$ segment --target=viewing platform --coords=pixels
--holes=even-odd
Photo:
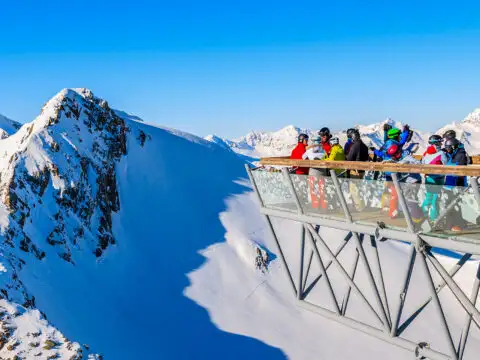
[[[477,158],[469,166],[447,166],[367,162],[292,160],[285,157],[260,159],[261,166],[254,169],[246,166],[253,188],[258,197],[261,212],[265,217],[298,306],[412,352],[412,359],[464,360],[472,322],[478,335],[480,328],[480,311],[476,304],[480,287],[480,265],[473,281],[473,287],[469,296],[453,277],[470,259],[480,256],[480,166]],[[401,284],[393,284],[384,280],[382,253],[377,245],[386,241],[399,241],[410,244],[405,269],[398,269],[403,279]],[[415,263],[423,273],[424,285],[431,295],[408,315],[403,312]],[[297,222],[301,230],[297,239],[289,239],[288,246],[292,247],[292,240],[298,243],[299,255],[297,259],[286,258],[282,250],[286,243],[281,241],[282,231],[275,228],[272,217]],[[464,311],[452,315],[464,317],[463,326],[457,331],[448,320],[438,294],[447,286]],[[441,332],[444,340],[441,344],[430,344],[426,338],[404,337],[405,329],[420,325]],[[342,230],[348,234],[335,249],[330,240],[322,237],[319,230],[324,227]],[[463,182],[466,186],[449,186],[425,183],[426,174],[441,178],[454,176],[458,183]],[[459,261],[450,269],[445,269],[435,255],[439,250],[453,253]],[[365,307],[365,312],[352,311],[347,317],[347,308],[352,290]],[[329,306],[316,304],[312,293],[320,281],[325,281],[320,293],[331,299]],[[423,318],[419,315],[433,306],[438,321],[434,324],[422,324]],[[355,280],[359,262],[363,263],[364,271],[369,285],[366,289]],[[338,290],[338,280],[328,270],[330,266],[335,267],[348,288],[342,295]],[[355,255],[346,262],[339,260],[349,244],[355,247]],[[295,174],[293,168],[316,169],[307,175]],[[295,281],[293,270],[299,273]],[[370,320],[365,320],[365,314],[370,314]]]

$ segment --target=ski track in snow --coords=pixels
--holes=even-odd
[[[295,299],[279,259],[271,262],[268,273],[264,275],[256,271],[254,265],[256,243],[276,253],[274,243],[259,212],[253,193],[246,193],[229,198],[227,210],[219,216],[226,230],[225,242],[212,245],[201,252],[207,261],[200,268],[188,274],[191,284],[185,291],[185,295],[207,309],[213,322],[222,330],[256,338],[272,346],[281,348],[290,359],[349,360],[385,359],[400,360],[413,358],[414,354],[295,306]],[[395,308],[396,299],[407,260],[408,245],[398,242],[389,241],[378,244],[385,278],[391,285],[386,287],[390,308]],[[437,331],[439,325],[430,304],[418,318],[421,322],[406,330],[403,335],[413,340],[426,340],[439,349],[447,352],[441,332]],[[281,243],[295,281],[297,276],[300,250],[298,225],[286,220],[274,220],[274,227],[279,229]],[[454,340],[458,341],[465,314],[446,287],[440,296],[447,318],[453,329]],[[428,295],[423,282],[423,275],[416,264],[403,316],[412,312]],[[469,295],[477,263],[470,260],[455,278]],[[472,336],[468,342],[465,360],[474,360],[480,349],[480,334],[477,327],[471,326]],[[367,321],[371,320],[353,290],[347,315],[360,317]],[[344,237],[345,232],[323,228],[321,233],[332,248]],[[373,304],[360,260],[355,281]],[[343,280],[333,265],[329,271],[335,291],[344,292]],[[313,302],[328,307],[328,300],[323,296],[325,289],[320,281],[318,291],[312,293]],[[339,259],[346,264],[354,252],[350,243]],[[438,256],[448,269],[455,261],[451,258]],[[372,255],[370,246],[365,246],[368,258]]]

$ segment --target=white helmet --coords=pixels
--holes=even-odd
[[[334,137],[330,139],[330,143],[332,146],[335,145],[339,144],[339,139],[338,137]]]

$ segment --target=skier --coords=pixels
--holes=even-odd
[[[322,146],[324,151],[327,156],[330,155],[331,147],[330,140],[332,137],[330,130],[326,127],[324,127],[318,133],[321,139]]]
[[[312,208],[320,208],[318,207],[326,208],[326,203],[322,201],[323,197],[319,195],[323,193],[324,181],[323,176],[325,176],[325,169],[310,168],[308,180],[310,197]],[[307,151],[303,155],[303,159],[314,160],[322,160],[324,156],[323,148],[320,137],[315,137],[312,141],[312,145],[308,147]]]
[[[368,147],[364,143],[361,138],[359,131],[356,129],[349,129],[351,138],[350,136],[351,143],[348,148],[348,151],[345,151],[347,161],[368,161],[369,159]]]
[[[324,157],[323,146],[322,148],[321,138],[319,136],[312,138],[312,145],[308,146],[306,152],[302,155],[302,159],[307,160],[320,160]]]
[[[403,146],[411,136],[409,125],[405,125],[402,131],[400,129],[392,127],[388,124],[384,124],[384,134],[386,141],[380,150],[373,148],[371,148],[377,158],[381,159],[388,162],[397,162],[401,159],[403,151]],[[398,215],[398,194],[392,182],[391,176],[389,172],[385,172],[385,180],[387,181],[386,192],[382,198],[382,204],[386,199],[387,195],[390,195],[389,207],[388,210],[390,219],[396,218]]]
[[[293,149],[291,154],[290,159],[302,160],[303,156],[307,149],[308,141],[309,138],[307,134],[302,133],[298,135],[298,139],[297,146]],[[307,175],[308,173],[308,168],[302,167],[298,167],[294,168],[296,174],[301,175]]]
[[[447,165],[452,166],[465,165],[469,165],[469,158],[463,146],[454,136],[446,139],[444,147],[447,157]],[[454,187],[463,187],[467,186],[466,180],[466,176],[461,176],[447,175],[445,178],[445,182],[444,186],[447,206],[453,201],[456,201],[454,191]],[[446,225],[448,229],[454,232],[461,232],[466,225],[466,221],[462,217],[460,206],[457,204],[452,209],[446,218]]]
[[[451,130],[447,130],[443,135],[444,140],[457,139],[457,135],[455,130],[449,129]],[[461,149],[465,149],[465,147],[463,143],[459,141],[458,148]],[[468,163],[468,164],[472,164],[472,160],[470,156],[467,155]]]
[[[324,160],[331,161],[345,161],[346,159],[344,151],[342,147],[339,143],[339,139],[336,137],[332,138],[330,138],[330,151],[324,155]],[[341,173],[341,170],[337,170],[340,171]]]
[[[410,137],[411,132],[408,125],[404,125],[403,131],[397,128],[391,128],[387,131],[384,132],[386,140],[383,146],[378,150],[372,147],[371,149],[378,158],[385,160],[390,160],[392,159],[390,154],[398,154],[400,148],[400,157],[401,155],[401,150]]]
[[[351,128],[347,130],[347,141],[344,146],[344,152],[347,157],[350,150],[350,148],[353,142],[353,135],[356,130],[357,132],[359,131],[353,128]]]
[[[361,138],[359,131],[356,129],[350,129],[346,131],[351,142],[349,146],[348,152],[346,158],[347,161],[368,161],[369,159],[368,147],[364,143]],[[361,211],[365,209],[365,202],[360,193],[359,186],[358,187],[360,181],[356,180],[349,180],[349,190],[351,195],[357,211]],[[347,171],[347,177],[350,178],[363,179],[365,172],[363,171]]]
[[[445,180],[445,176],[436,174],[427,174],[425,177],[426,190],[425,199],[422,204],[422,210],[427,217],[432,221],[435,221],[439,214],[439,206],[438,202],[440,193]],[[446,154],[442,149],[443,138],[439,135],[433,135],[429,137],[429,145],[422,157],[422,163],[429,165],[446,165],[448,160]]]
[[[268,258],[268,254],[266,255],[266,259],[263,257],[261,249],[258,246],[256,250],[257,254],[257,255],[255,259],[255,265],[257,270],[261,270],[264,274],[267,269]]]

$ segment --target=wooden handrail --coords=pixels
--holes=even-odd
[[[300,167],[313,168],[323,168],[349,170],[372,171],[392,172],[403,173],[430,174],[466,176],[480,177],[480,165],[456,166],[424,165],[372,162],[335,161],[305,160],[293,160],[288,157],[269,157],[260,159],[260,164],[274,166]]]

